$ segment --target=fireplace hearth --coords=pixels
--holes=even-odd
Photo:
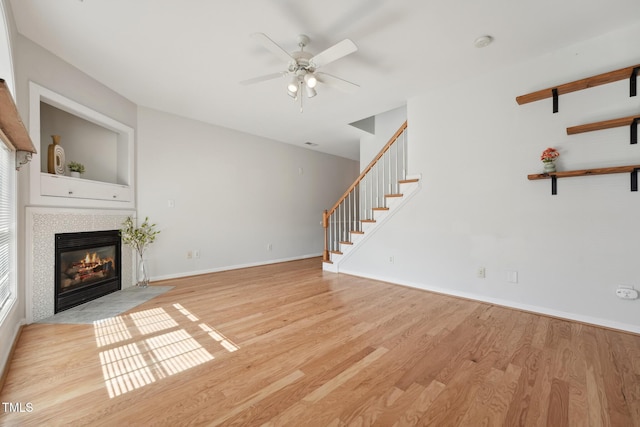
[[[121,289],[121,238],[118,230],[69,233],[55,234],[55,314],[75,306]]]

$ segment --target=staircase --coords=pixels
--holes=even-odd
[[[323,270],[337,272],[341,263],[360,246],[398,210],[403,206],[420,187],[419,176],[411,177],[406,175],[407,135],[407,123],[406,121],[332,208],[323,214],[323,225],[325,233],[325,245],[323,255]]]

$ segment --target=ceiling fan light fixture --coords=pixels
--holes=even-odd
[[[297,92],[292,92],[291,90],[287,89],[287,94],[291,97],[295,99],[293,100],[297,99],[297,94],[298,96]]]
[[[307,87],[313,89],[317,84],[317,80],[316,76],[312,73],[308,73],[304,75],[304,80],[306,84]]]
[[[288,91],[294,93],[294,94],[297,93],[299,84],[297,76],[293,76],[287,87]]]
[[[308,98],[312,98],[316,96],[317,94],[316,90],[313,87],[305,86],[305,91]]]

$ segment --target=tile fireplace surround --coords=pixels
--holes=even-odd
[[[26,207],[25,248],[25,255],[26,311],[27,323],[32,323],[54,315],[55,281],[55,245],[54,236],[58,233],[79,232],[120,229],[123,221],[129,216],[135,216],[135,211],[121,210],[83,209],[36,207]],[[135,281],[133,252],[129,246],[122,245],[122,289],[133,286]]]

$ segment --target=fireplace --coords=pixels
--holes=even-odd
[[[72,307],[121,289],[121,238],[118,230],[109,230],[107,231],[99,231],[55,234],[55,313],[68,309]]]

